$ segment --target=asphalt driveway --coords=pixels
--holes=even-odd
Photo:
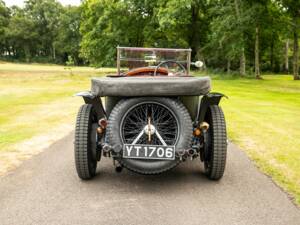
[[[111,159],[103,158],[98,168],[98,175],[91,181],[80,181],[75,172],[73,156],[73,134],[70,135],[57,142],[42,153],[25,162],[19,168],[0,179],[0,225],[23,224],[96,224],[100,225],[119,224],[158,224],[162,225],[173,224],[265,224],[300,225],[300,210],[295,206],[284,192],[279,188],[266,176],[261,174],[245,154],[232,144],[229,144],[227,167],[223,179],[218,182],[210,181],[202,174],[203,168],[199,160],[183,163],[172,171],[156,176],[145,176],[135,174],[124,169],[122,173],[115,173]]]

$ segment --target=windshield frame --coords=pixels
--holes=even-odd
[[[186,76],[189,76],[190,74],[191,56],[191,49],[185,49],[167,48],[153,48],[135,47],[125,47],[117,46],[117,73],[120,77],[121,73],[121,61],[126,61],[126,58],[122,59],[121,58],[121,51],[124,50],[140,52],[147,52],[151,51],[156,52],[171,52],[178,53],[183,52],[187,54],[186,61]]]

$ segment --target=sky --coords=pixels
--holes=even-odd
[[[4,0],[4,1],[6,4],[6,6],[10,6],[9,7],[13,5],[16,5],[22,7],[24,4],[24,0]],[[60,2],[64,5],[78,5],[80,4],[80,0],[57,0]]]

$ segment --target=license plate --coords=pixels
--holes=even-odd
[[[151,145],[145,145],[133,144],[135,145],[128,144],[124,144],[123,151],[123,157],[125,158],[146,159],[151,159],[170,160],[174,160],[175,158],[175,146],[171,146]]]

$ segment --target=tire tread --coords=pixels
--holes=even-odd
[[[85,179],[90,179],[95,176],[95,171],[91,170],[90,166],[89,165],[91,158],[88,156],[89,152],[89,125],[91,118],[90,118],[92,114],[92,105],[88,104],[85,104],[81,106],[77,115],[75,131],[74,152],[76,169],[78,176],[82,179],[87,180]]]
[[[224,173],[226,164],[227,152],[227,139],[226,126],[224,114],[220,106],[216,105],[212,105],[211,107],[210,105],[210,110],[212,122],[212,127],[213,131],[212,138],[212,163],[210,171],[207,174],[208,178],[213,180],[217,180],[221,179]]]

